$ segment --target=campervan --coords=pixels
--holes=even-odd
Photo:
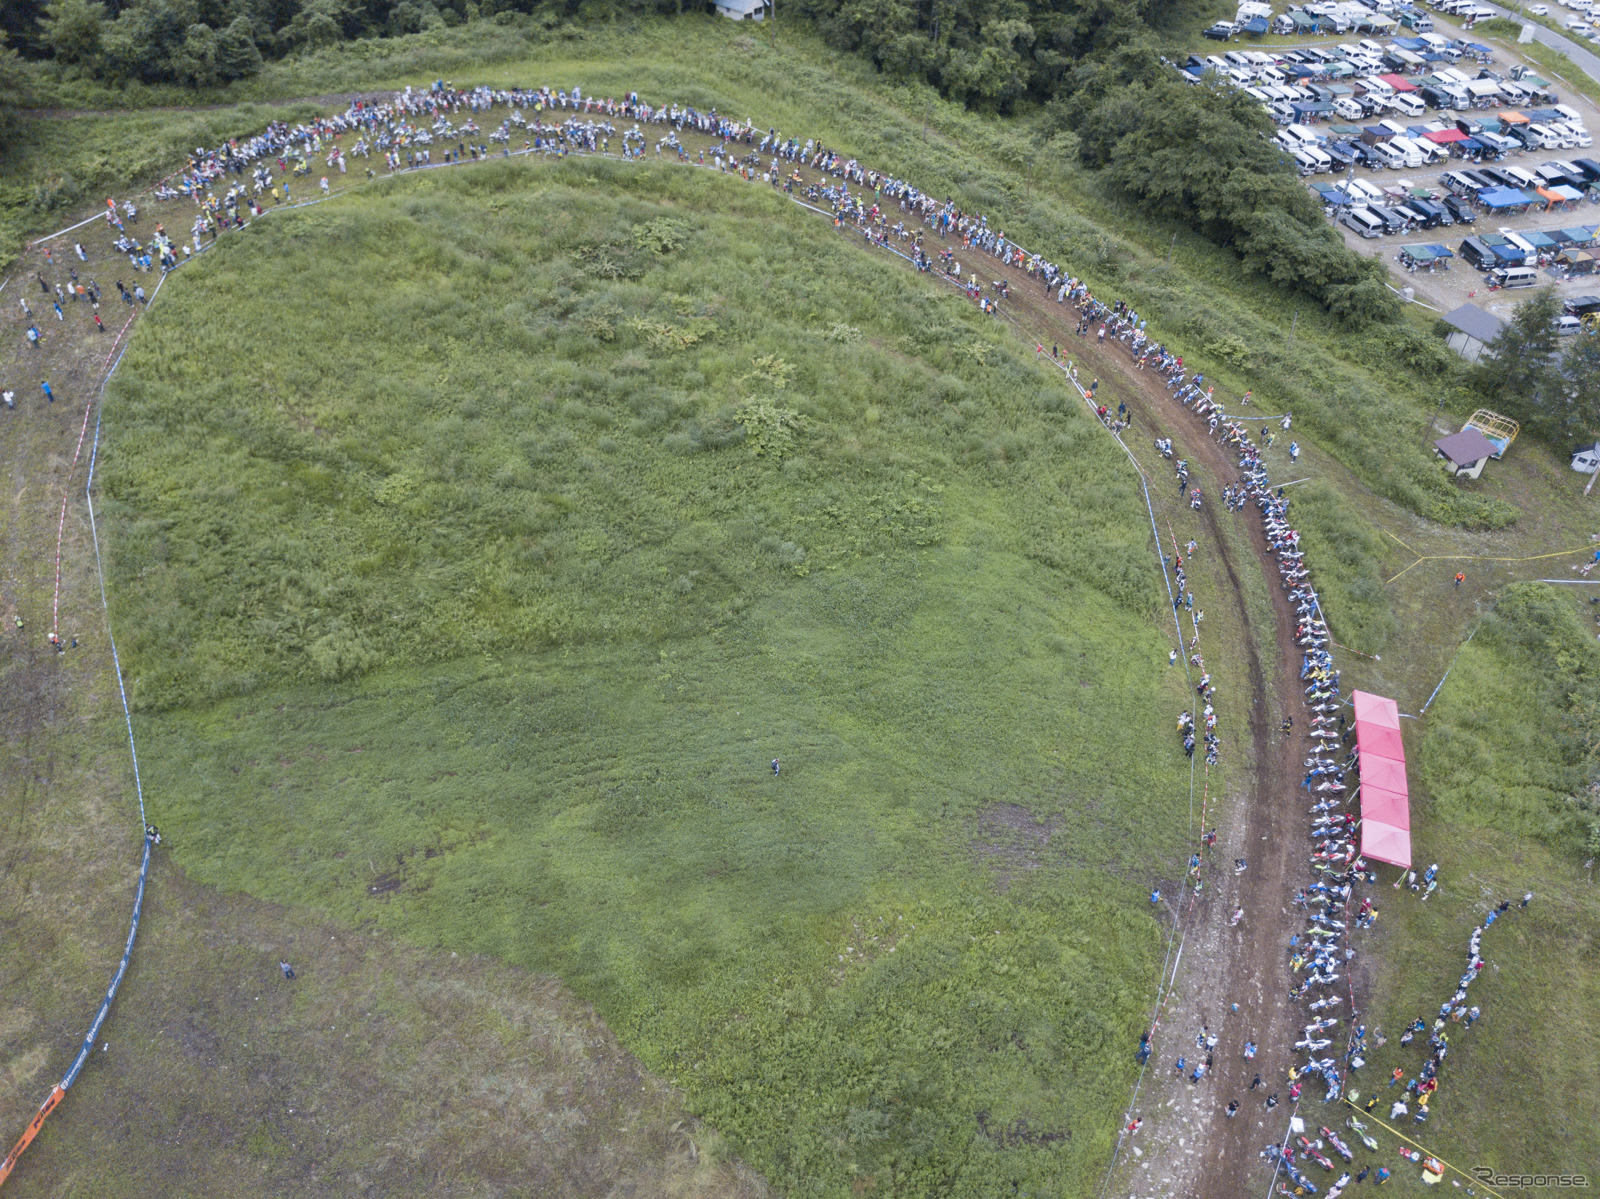
[[[1535,269],[1528,267],[1505,267],[1496,269],[1490,272],[1491,286],[1506,289],[1511,289],[1537,286],[1540,274]]]
[[[1353,207],[1344,212],[1339,218],[1339,223],[1350,229],[1363,238],[1376,238],[1384,235],[1387,231],[1387,225],[1369,209],[1362,207]]]

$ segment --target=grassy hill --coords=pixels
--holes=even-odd
[[[161,824],[196,880],[323,909],[335,919],[562,975],[755,1166],[792,1193],[839,1193],[863,1176],[914,1193],[1002,1194],[1047,1182],[1081,1190],[1104,1164],[1164,942],[1143,893],[1181,851],[1188,778],[1167,722],[1184,696],[1166,663],[1148,529],[1126,460],[1059,384],[938,284],[862,255],[814,217],[739,179],[671,168],[526,161],[394,183],[258,226],[174,279],[126,358],[108,403],[104,485],[115,526],[110,585]]]

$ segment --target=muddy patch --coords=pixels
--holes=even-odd
[[[1048,817],[1041,819],[1023,805],[1007,802],[991,802],[979,810],[973,822],[970,844],[974,856],[992,871],[997,891],[1005,892],[1016,877],[1061,859],[1065,846],[1057,840],[1058,818]]]

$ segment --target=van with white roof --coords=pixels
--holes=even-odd
[[[1406,165],[1406,156],[1400,148],[1393,145],[1393,139],[1374,142],[1370,148],[1370,160],[1375,167],[1381,166],[1390,169],[1404,169]]]
[[[1339,216],[1339,223],[1355,232],[1362,238],[1376,238],[1384,235],[1387,231],[1387,225],[1367,208],[1361,207],[1352,207]]]
[[[1408,138],[1402,137],[1396,137],[1389,140],[1389,145],[1403,156],[1403,166],[1408,169],[1420,168],[1424,163],[1426,155],[1417,143]]]
[[[1409,116],[1421,116],[1426,110],[1426,105],[1419,99],[1409,93],[1397,93],[1390,99],[1391,106],[1397,110]]]
[[[1320,144],[1321,139],[1313,130],[1306,126],[1298,124],[1289,124],[1278,134],[1279,140],[1292,149],[1296,149]]]

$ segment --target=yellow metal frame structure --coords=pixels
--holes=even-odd
[[[1519,422],[1487,409],[1477,409],[1463,425],[1463,429],[1476,429],[1496,444],[1500,450],[1491,456],[1498,461],[1514,441],[1520,430]]]

